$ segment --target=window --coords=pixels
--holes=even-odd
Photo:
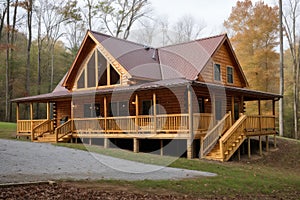
[[[222,118],[222,101],[220,100],[216,100],[215,103],[215,110],[216,120],[221,120]]]
[[[145,100],[143,101],[142,102],[142,115],[149,115],[153,113],[152,108],[152,100]]]
[[[102,86],[107,85],[107,62],[103,55],[98,51],[98,68],[97,66],[98,70],[98,86]]]
[[[202,97],[198,99],[199,113],[204,113],[205,111],[204,105],[205,99]]]
[[[219,81],[221,81],[221,69],[220,64],[214,64],[214,80]]]
[[[110,64],[108,62],[104,56],[102,55],[100,51],[96,49],[92,52],[91,53],[90,57],[83,65],[83,69],[77,81],[77,89],[90,88],[101,86],[113,85],[120,84],[121,82],[121,77],[117,70]]]
[[[153,101],[151,100],[143,100],[142,103],[142,115],[152,115],[154,114],[154,110]],[[156,114],[159,114],[160,112],[158,101],[157,99],[156,101]]]
[[[93,53],[93,54],[89,61],[88,60],[87,69],[87,82],[88,86],[86,87],[95,87],[96,85],[96,80],[95,65],[95,53]]]
[[[227,68],[227,82],[229,83],[233,83],[233,68],[229,66]]]
[[[97,104],[84,104],[84,117],[87,118],[99,117],[100,115],[100,104],[96,103]]]
[[[128,101],[123,101],[119,102],[113,102],[109,103],[109,117],[120,116],[128,116],[129,114]]]

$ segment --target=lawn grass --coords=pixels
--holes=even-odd
[[[269,162],[271,155],[269,155],[259,161],[229,162],[223,163],[196,159],[192,160],[188,160],[184,158],[179,158],[142,153],[134,153],[130,151],[118,149],[105,149],[102,147],[79,144],[61,143],[55,145],[71,148],[88,151],[110,156],[146,163],[179,168],[212,172],[219,175],[215,177],[204,177],[179,180],[154,180],[132,181],[127,181],[105,180],[97,181],[100,185],[107,184],[115,186],[132,187],[138,191],[142,191],[176,193],[185,194],[203,198],[224,197],[233,197],[241,199],[247,198],[248,199],[252,198],[260,199],[262,195],[279,199],[299,199],[300,193],[300,169],[300,142],[298,141],[280,138],[277,140],[286,141],[281,147],[273,156],[276,160]],[[0,138],[7,139],[11,139],[15,138],[16,128],[16,124],[12,123],[0,122]],[[285,152],[285,146],[283,145],[292,146],[290,152]],[[284,166],[289,163],[288,167]]]
[[[237,195],[249,196],[253,197],[253,194],[257,194],[271,196],[276,195],[276,197],[286,199],[289,197],[300,195],[299,191],[300,185],[300,177],[299,170],[297,171],[288,170],[274,166],[263,165],[259,162],[257,163],[253,162],[231,162],[223,163],[196,159],[192,160],[188,160],[184,158],[175,159],[174,157],[154,155],[150,154],[140,153],[137,154],[129,151],[117,149],[104,149],[103,147],[78,144],[57,144],[60,146],[85,150],[111,156],[145,163],[161,165],[178,168],[183,168],[187,169],[212,172],[218,174],[218,177],[202,178],[198,178],[179,180],[148,180],[128,182],[126,181],[110,181],[109,184],[124,185],[130,185],[141,190],[166,190],[174,193],[179,192],[183,194],[188,194],[194,196],[203,196],[207,197],[220,196],[227,196],[229,197]],[[298,147],[300,147],[300,143],[297,142]],[[103,183],[107,181],[99,181]]]
[[[0,122],[0,138],[3,139],[14,139],[16,135],[16,123]]]

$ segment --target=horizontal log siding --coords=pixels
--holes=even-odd
[[[240,87],[245,87],[245,85],[243,82],[242,77],[238,72],[238,67],[235,61],[233,56],[230,52],[230,48],[229,48],[227,43],[225,42],[217,51],[214,55],[213,57],[207,64],[201,72],[198,78],[199,81],[205,82],[222,84],[231,86]],[[217,81],[217,83],[214,79],[214,63],[220,64],[221,66],[221,82]],[[233,78],[233,84],[231,84],[227,83],[227,66],[229,66],[233,67],[233,73],[234,71]]]
[[[71,117],[71,101],[58,101],[57,103],[56,101],[57,113],[57,125],[60,125],[60,119],[66,116],[68,116],[69,120]]]

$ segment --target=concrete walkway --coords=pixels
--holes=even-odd
[[[172,168],[168,167],[145,164],[111,157],[79,150],[56,146],[44,143],[35,143],[0,139],[0,183],[24,182],[33,181],[42,181],[64,179],[71,179],[75,180],[84,179],[90,179],[94,180],[99,179],[136,180],[142,180],[147,179],[151,180],[170,179],[177,179],[207,176],[216,176],[216,174],[205,172]]]

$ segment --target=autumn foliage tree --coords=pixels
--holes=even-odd
[[[271,7],[265,4],[261,1],[254,4],[249,0],[238,1],[235,7],[233,7],[230,16],[227,21],[224,22],[224,25],[228,30],[231,36],[231,40],[235,49],[238,58],[245,72],[251,88],[271,92],[278,92],[278,60],[278,54],[275,49],[278,44],[278,34],[279,28],[278,24],[279,20],[278,11],[278,7]]]

